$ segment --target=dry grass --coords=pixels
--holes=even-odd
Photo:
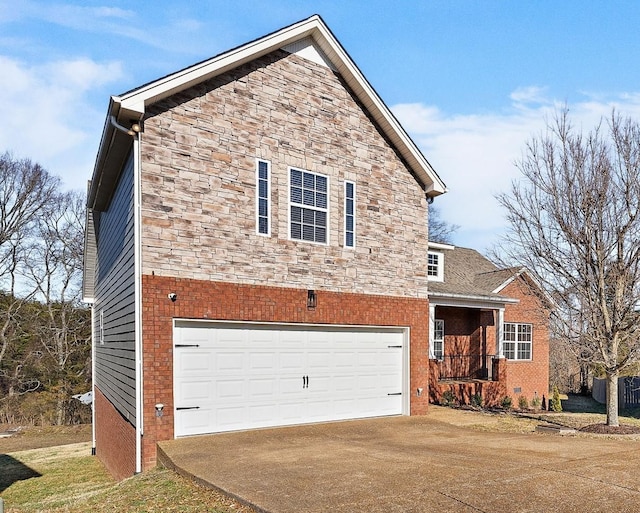
[[[5,513],[63,512],[67,513],[104,512],[213,512],[222,513],[239,512],[244,513],[252,510],[220,494],[196,484],[166,469],[156,469],[120,482],[115,482],[108,474],[98,459],[92,456],[90,443],[75,444],[22,451],[0,455],[0,496],[5,500]]]

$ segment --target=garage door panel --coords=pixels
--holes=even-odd
[[[256,372],[265,372],[272,373],[274,368],[276,367],[277,359],[277,355],[272,350],[268,351],[264,351],[250,352],[249,354],[248,361],[249,369]]]
[[[211,415],[211,411],[207,409],[195,409],[189,410],[178,411],[176,417],[176,432],[180,432],[184,435],[192,435],[206,432],[210,425],[215,422]]]
[[[215,389],[216,391],[215,398],[220,401],[228,401],[242,399],[246,396],[245,387],[245,380],[235,380],[221,379],[216,381]]]
[[[400,330],[308,327],[304,329],[274,325],[224,325],[191,321],[177,321],[174,338],[176,346],[174,351],[175,431],[176,436],[375,416],[401,414],[403,410],[402,396],[388,396],[402,391],[404,333]],[[199,406],[199,410],[180,410],[181,406]],[[389,345],[401,347],[390,350]]]
[[[307,354],[307,360],[308,368],[317,369],[329,369],[333,362],[333,354],[329,351],[310,350]]]
[[[301,375],[302,375],[305,368],[305,364],[306,360],[304,352],[297,350],[284,349],[279,355],[278,362],[280,372],[296,372]]]
[[[177,368],[183,375],[191,373],[194,374],[210,373],[214,367],[213,362],[213,357],[210,352],[198,351],[192,351],[187,352],[180,350],[180,356],[176,361]]]
[[[278,381],[274,376],[273,378],[257,379],[253,379],[249,380],[249,389],[250,397],[259,398],[271,397],[276,395],[278,391]]]
[[[179,387],[177,389],[176,399],[181,403],[188,402],[194,402],[210,401],[214,399],[213,392],[215,389],[214,381],[210,379],[206,380],[182,380]]]
[[[217,351],[215,359],[215,370],[216,374],[223,374],[243,372],[245,370],[246,362],[245,360],[246,352],[239,352],[237,351],[231,352]]]

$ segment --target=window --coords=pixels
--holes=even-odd
[[[441,253],[428,251],[427,270],[427,276],[429,280],[436,281],[443,281],[444,255]]]
[[[442,360],[444,355],[444,320],[440,319],[435,319],[434,324],[433,352],[436,359]]]
[[[270,162],[262,160],[257,160],[256,171],[256,202],[257,206],[256,213],[256,225],[258,234],[269,236],[271,232],[270,201]]]
[[[99,315],[99,342],[102,346],[104,343],[104,315],[103,310],[100,310]]]
[[[345,192],[344,219],[345,223],[344,242],[344,246],[351,248],[355,247],[355,183],[349,181],[345,181]]]
[[[323,175],[291,168],[290,173],[290,235],[291,239],[308,241],[326,244],[328,239],[327,219],[328,215],[328,178]]]
[[[503,347],[504,356],[508,359],[515,360],[530,360],[532,352],[532,324],[510,323],[504,323],[503,338],[504,342]]]

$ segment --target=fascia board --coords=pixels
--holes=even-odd
[[[525,276],[541,291],[542,295],[552,309],[556,307],[555,300],[550,296],[538,280],[531,273],[527,268],[523,267],[504,282],[502,284],[492,291],[492,293],[498,294],[511,283],[521,276]]]
[[[117,98],[123,110],[138,113],[141,117],[144,113],[146,106],[152,104],[173,94],[233,69],[282,47],[296,40],[312,35],[319,22],[319,18],[315,16],[297,24],[293,25],[271,35],[247,44],[206,61],[158,80]]]

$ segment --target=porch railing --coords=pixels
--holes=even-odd
[[[488,380],[490,381],[499,379],[494,369],[494,355],[444,355],[439,361],[438,367],[439,367],[440,380],[471,379]]]

